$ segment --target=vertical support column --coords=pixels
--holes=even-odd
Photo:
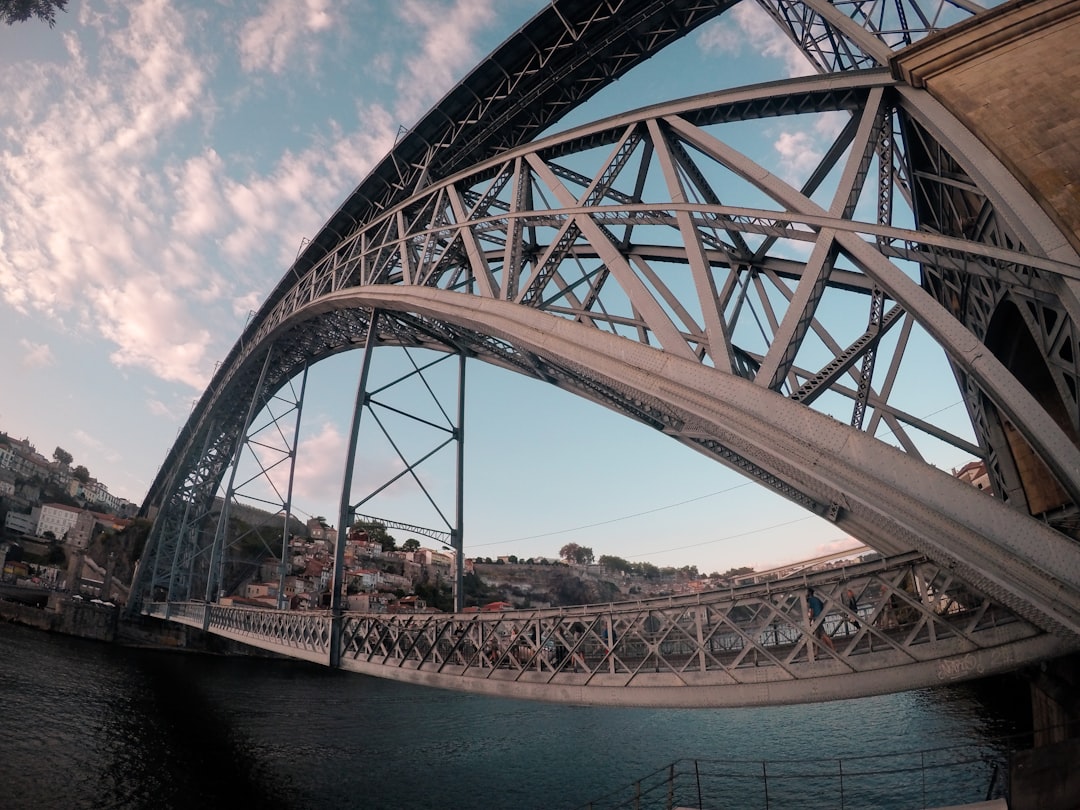
[[[168,604],[166,610],[166,619],[171,611],[171,604],[177,595],[176,590],[177,571],[180,565],[180,553],[190,531],[188,523],[191,512],[191,498],[190,491],[184,501],[183,517],[180,522],[173,555],[173,559],[169,574],[169,582],[166,600]],[[202,446],[201,458],[205,458],[213,433],[216,428],[213,423],[207,427]],[[190,582],[188,582],[188,589],[184,596],[184,601],[190,600]]]
[[[380,310],[374,308],[371,313],[356,397],[341,491],[338,525],[338,536],[335,546],[335,555],[332,580],[331,611],[330,666],[336,668],[340,665],[342,633],[344,620],[343,587],[344,550],[352,511],[351,498],[352,482],[361,416],[367,400],[367,383],[373,349],[375,344]]]
[[[227,532],[231,501],[235,490],[235,480],[247,433],[257,412],[256,407],[261,398],[266,375],[273,351],[272,345],[268,350],[261,369],[258,384],[248,408],[242,428],[238,436],[232,457],[228,484],[223,497],[222,508],[216,529],[204,596],[206,603],[217,601],[217,591],[220,587],[224,560],[224,543]]]
[[[450,540],[455,554],[455,567],[453,587],[454,612],[459,613],[463,612],[464,606],[463,575],[463,529],[464,447],[465,395],[465,380],[466,358],[464,350],[459,350],[458,410],[455,436],[457,440],[455,526]]]
[[[302,375],[300,394],[295,413],[295,426],[290,456],[290,465],[282,531],[282,545],[279,563],[279,573],[277,607],[280,610],[284,609],[284,586],[287,567],[286,563],[289,541],[289,523],[291,519],[291,510],[297,451],[299,440],[300,427],[309,366],[305,363]]]

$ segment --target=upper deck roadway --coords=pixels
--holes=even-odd
[[[965,55],[1001,48],[1038,60],[1040,47],[1068,48],[1080,38],[1047,35],[1046,27],[1072,25],[1079,4],[1054,0],[1014,0],[987,14],[966,0],[756,0],[811,60],[821,75],[670,101],[538,139],[559,118],[641,62],[736,4],[720,0],[555,0],[486,59],[405,136],[335,213],[280,280],[218,370],[160,469],[143,506],[155,519],[132,599],[144,611],[310,660],[421,683],[574,702],[733,705],[848,697],[1013,668],[1080,648],[1080,547],[1075,538],[1080,488],[1078,332],[1080,261],[1056,210],[992,140],[955,116],[939,76],[964,60],[936,60],[932,78],[905,79],[904,54],[927,43],[947,54],[953,29],[963,31]],[[421,347],[480,360],[557,385],[647,424],[767,486],[895,560],[884,566],[678,600],[499,615],[405,616],[255,612],[189,601],[218,594],[229,509],[213,509],[220,492],[228,505],[239,491],[235,471],[259,411],[325,356],[379,345]],[[829,115],[845,121],[814,170],[795,186],[724,141],[722,126]],[[908,412],[898,372],[915,334],[944,353],[972,423],[967,435]],[[933,467],[920,450],[924,436],[985,461],[994,498]],[[832,650],[806,621],[805,582],[827,595]],[[839,595],[853,583],[864,612],[857,630]],[[351,526],[357,511],[346,483],[341,521]],[[1066,95],[1054,115],[1068,123],[1078,118]],[[463,553],[461,531],[450,524],[447,537]],[[992,116],[1009,115],[1008,96]]]

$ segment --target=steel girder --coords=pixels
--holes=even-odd
[[[724,3],[613,3],[582,17],[590,3],[557,3],[530,22],[531,38],[512,39],[441,103],[360,186],[276,287],[216,375],[147,495],[147,507],[161,506],[149,582],[184,581],[181,550],[218,486],[249,402],[281,386],[306,363],[361,345],[372,306],[391,311],[379,342],[454,350],[564,387],[659,429],[723,461],[887,552],[923,549],[1040,627],[1070,639],[1078,633],[1077,544],[1002,502],[1027,506],[992,431],[1004,419],[1017,429],[1075,503],[1080,492],[1080,457],[1066,430],[984,346],[990,314],[1005,299],[1017,302],[1053,376],[1072,426],[1077,426],[1074,293],[1080,262],[1058,245],[1053,228],[1017,182],[963,127],[925,95],[863,66],[884,62],[889,50],[940,26],[946,4],[891,4],[763,3],[822,70],[847,73],[661,104],[531,144],[529,138],[602,84],[728,6]],[[831,112],[849,117],[817,168],[798,188],[781,180],[711,132],[723,123]],[[928,333],[952,363],[975,427],[974,438],[929,422],[892,401],[898,371],[913,329]],[[987,460],[999,498],[973,501],[923,460],[916,434],[924,434]],[[577,342],[606,344],[611,359],[640,350],[653,379],[619,379],[601,353],[561,354],[532,331],[537,314],[550,332],[570,328]],[[856,333],[828,322],[822,300],[837,291],[859,300],[866,328]],[[509,44],[535,43],[544,30],[546,62],[505,69]],[[851,427],[829,424],[811,408],[827,397],[849,403]],[[607,16],[632,7],[640,14],[630,50]],[[677,366],[697,382],[676,391],[658,389],[659,370]],[[785,413],[785,440],[762,436],[774,413]],[[892,220],[897,201],[913,211],[915,226],[899,227]],[[262,384],[257,371],[271,349],[282,357]],[[568,30],[588,56],[563,59]],[[887,429],[906,452],[901,462],[878,436]],[[739,186],[752,191],[753,204],[731,205]],[[933,496],[955,492],[962,507]],[[462,105],[465,87],[481,107]],[[525,115],[526,98],[545,112]],[[743,410],[716,413],[741,398]],[[760,336],[745,338],[751,318]],[[705,390],[715,401],[697,408]],[[568,102],[564,85],[579,85]]]

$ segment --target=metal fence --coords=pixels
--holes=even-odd
[[[1007,796],[1009,752],[975,744],[964,746],[838,759],[816,759],[812,756],[789,760],[684,759],[675,761],[610,794],[579,807],[574,810],[785,810],[810,807],[856,810],[911,810],[985,801]]]

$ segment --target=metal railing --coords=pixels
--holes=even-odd
[[[810,806],[854,810],[911,810],[985,801],[1006,797],[1009,753],[1004,749],[992,750],[986,743],[897,753],[814,760],[813,756],[792,760],[679,759],[608,795],[574,809],[583,810],[719,810],[727,808],[742,810],[783,810]]]

